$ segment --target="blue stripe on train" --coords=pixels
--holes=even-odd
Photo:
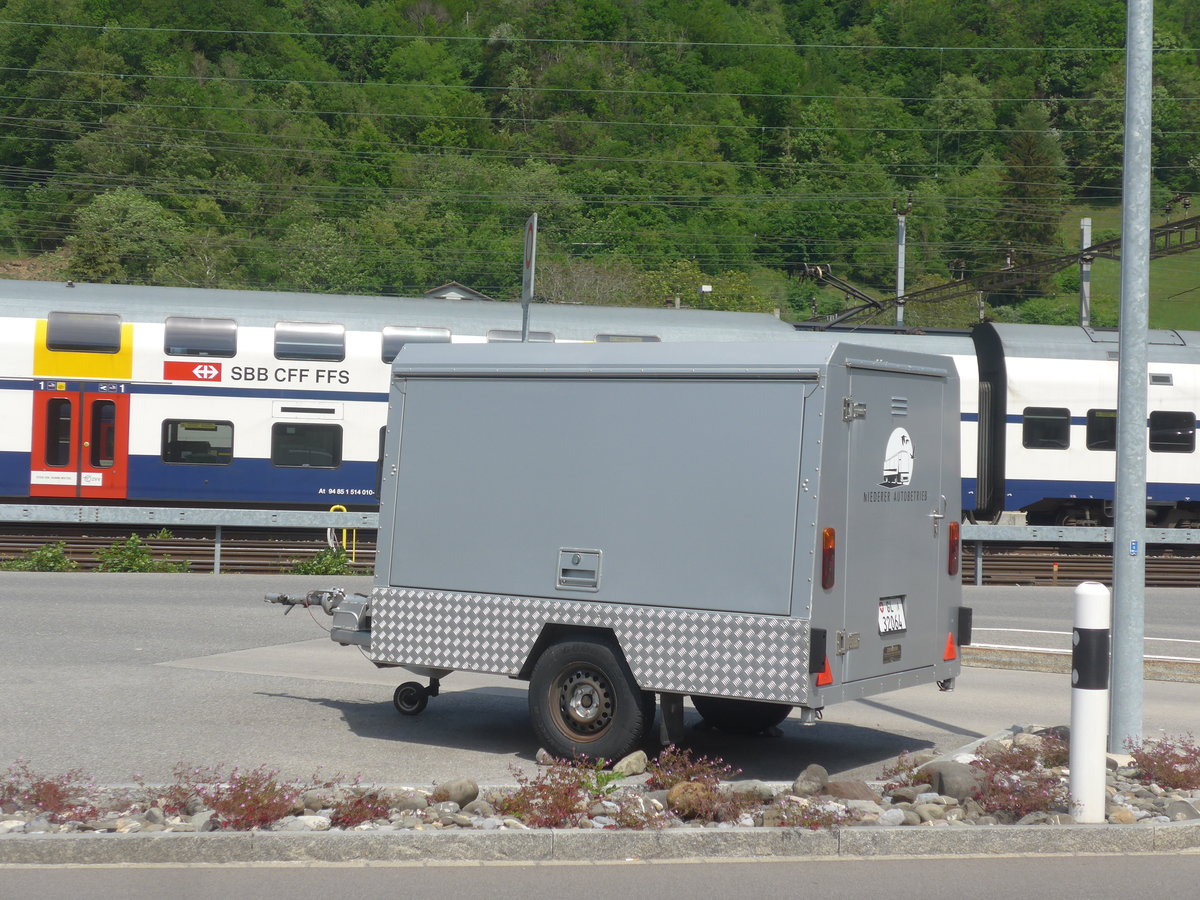
[[[301,504],[312,506],[352,505],[371,506],[378,504],[375,492],[378,466],[375,462],[347,461],[336,469],[314,468],[276,468],[267,459],[236,459],[227,466],[164,464],[159,457],[134,456],[129,459],[128,499],[141,502],[184,501],[198,504],[242,504],[268,507]],[[0,497],[25,498],[30,496],[30,452],[0,452]],[[70,498],[61,498],[55,502],[70,503]]]
[[[158,457],[139,456],[129,458],[129,499],[193,501],[200,503],[228,502],[269,506],[276,504],[334,505],[339,504],[373,505],[377,503],[375,492],[378,465],[374,462],[347,461],[337,468],[282,468],[273,466],[268,459],[235,459],[227,466],[211,466],[164,464]]]

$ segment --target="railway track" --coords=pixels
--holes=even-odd
[[[19,557],[47,544],[63,541],[67,556],[77,563],[80,571],[95,571],[99,565],[98,552],[136,532],[155,559],[188,563],[189,572],[212,573],[217,546],[212,529],[173,529],[171,538],[157,537],[155,530],[91,526],[40,529],[37,534],[23,533],[18,526],[0,526],[0,561]],[[982,583],[986,585],[1073,585],[1088,579],[1111,583],[1112,561],[1106,546],[1036,544],[1029,546],[994,544],[984,546]],[[274,533],[225,529],[220,546],[221,572],[248,574],[287,573],[299,561],[311,558],[329,545],[325,531],[282,531]],[[1200,547],[1194,553],[1164,549],[1146,558],[1146,584],[1157,587],[1194,587],[1200,585]],[[358,532],[352,565],[355,570],[369,575],[375,558],[375,532],[365,530]],[[961,562],[964,584],[976,583],[974,545],[967,545]],[[347,533],[347,544],[353,544],[354,533]],[[342,531],[335,532],[340,544]]]
[[[0,529],[0,561],[19,557],[48,544],[64,542],[66,556],[76,563],[80,572],[96,571],[100,565],[99,552],[136,533],[153,558],[175,564],[186,563],[191,573],[213,573],[217,550],[213,529],[173,529],[170,537],[157,537],[161,530],[91,527],[84,530],[77,528],[40,529],[38,534],[23,534],[8,525]],[[233,532],[226,530],[220,540],[220,572],[231,574],[269,574],[288,573],[298,562],[311,558],[329,546],[326,532],[286,530],[273,534],[258,532]],[[347,535],[347,544],[354,547],[352,569],[370,575],[374,565],[375,531],[360,532],[356,544],[351,533]],[[340,545],[342,533],[339,529],[335,534]]]

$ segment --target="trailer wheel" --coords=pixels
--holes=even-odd
[[[537,734],[546,750],[553,756],[567,758],[583,755],[593,758],[618,759],[638,748],[652,724],[655,710],[654,695],[640,690],[628,666],[616,648],[610,642],[597,638],[581,637],[551,645],[540,656],[533,668],[528,697],[530,714]]]
[[[692,704],[707,724],[725,733],[747,735],[759,733],[782,722],[793,708],[789,705],[758,701],[702,696],[691,696]]]
[[[414,716],[420,714],[428,706],[429,693],[425,687],[419,683],[410,681],[403,683],[396,688],[393,697],[394,706],[401,715]]]

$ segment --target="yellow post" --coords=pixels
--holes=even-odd
[[[352,532],[352,546],[350,558],[352,563],[356,561],[357,530],[355,528]],[[330,508],[329,512],[348,512],[347,508],[339,504]],[[347,529],[342,528],[342,545],[345,549],[347,542]]]

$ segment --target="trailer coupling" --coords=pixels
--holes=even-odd
[[[285,616],[297,605],[306,608],[319,607],[333,619],[329,635],[333,641],[344,646],[353,645],[369,647],[371,623],[370,600],[367,595],[359,594],[347,597],[343,588],[310,590],[301,596],[282,594],[267,594],[264,599],[267,603],[286,605]]]

